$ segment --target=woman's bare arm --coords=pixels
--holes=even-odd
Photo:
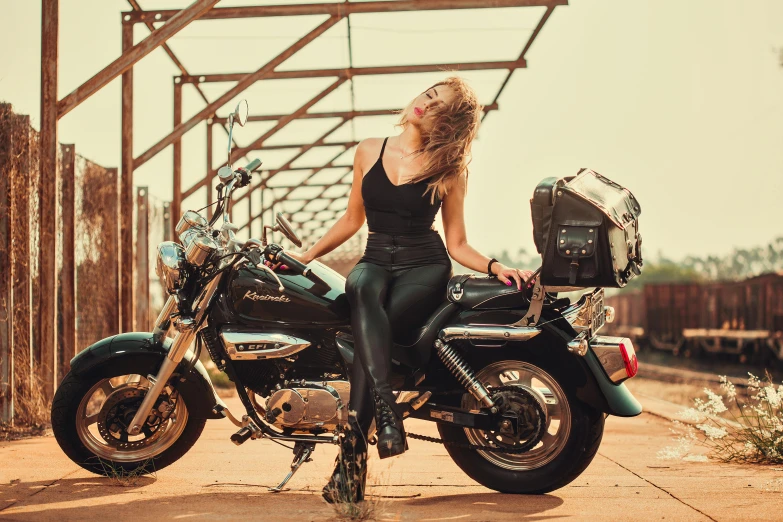
[[[352,187],[350,192],[346,211],[335,223],[319,240],[303,253],[296,256],[302,261],[307,263],[330,252],[342,244],[358,232],[365,220],[365,213],[361,190],[364,173],[363,168],[368,151],[371,146],[366,143],[370,140],[362,140],[358,145],[354,158]]]
[[[454,183],[443,200],[442,207],[442,219],[444,227],[446,244],[449,255],[456,261],[467,268],[485,274],[490,258],[482,254],[469,245],[467,241],[464,217],[464,201],[466,189],[466,177],[463,173]],[[521,290],[522,281],[530,276],[530,272],[507,267],[498,262],[492,264],[492,272],[504,283],[509,284],[512,278],[516,281],[517,285]]]

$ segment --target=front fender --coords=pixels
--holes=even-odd
[[[75,356],[71,361],[70,373],[86,377],[110,373],[116,370],[129,374],[137,374],[145,376],[157,373],[163,360],[171,348],[172,342],[171,338],[166,338],[160,343],[152,343],[152,333],[144,332],[129,332],[109,337],[95,343]],[[181,375],[192,362],[195,354],[192,350],[187,353],[173,375],[180,377],[176,381],[175,387],[184,399],[187,406],[189,416],[195,418],[217,419],[225,417],[214,410],[217,405],[226,406],[217,396],[207,372],[201,361],[196,361],[186,375]]]

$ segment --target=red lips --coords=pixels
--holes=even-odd
[[[421,117],[421,116],[424,112],[423,110],[417,107],[413,109],[415,110],[414,111],[415,115]]]

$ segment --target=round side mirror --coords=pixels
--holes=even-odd
[[[238,104],[234,112],[234,119],[240,126],[244,126],[247,121],[249,108],[247,100],[242,99]]]
[[[223,166],[218,170],[217,175],[221,181],[227,181],[233,178],[233,171],[231,167],[227,166]]]
[[[300,247],[302,246],[300,239],[297,236],[294,230],[289,221],[285,218],[281,212],[276,213],[276,221],[281,231],[295,246]]]

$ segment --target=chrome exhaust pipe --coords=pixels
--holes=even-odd
[[[444,328],[439,332],[439,339],[444,342],[448,342],[456,339],[477,340],[520,341],[526,341],[535,337],[542,332],[540,329],[535,327],[518,327],[503,325],[452,325]]]

